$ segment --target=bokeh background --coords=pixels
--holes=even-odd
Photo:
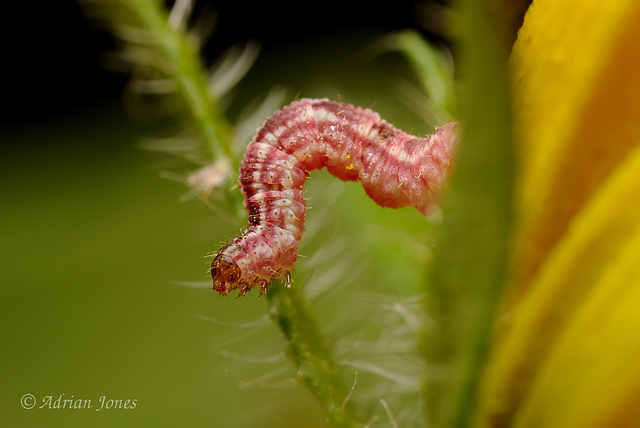
[[[291,379],[294,373],[284,354],[285,342],[266,316],[267,304],[253,293],[241,300],[219,298],[208,289],[192,286],[207,281],[207,255],[236,233],[240,225],[222,221],[197,199],[179,202],[188,189],[181,184],[160,178],[161,171],[186,172],[191,167],[182,160],[137,148],[140,139],[164,129],[162,120],[138,120],[125,111],[122,95],[128,77],[106,69],[103,55],[116,47],[112,38],[84,16],[81,8],[74,0],[15,2],[3,6],[3,96],[0,135],[2,146],[0,232],[1,288],[0,426],[215,426],[327,426],[315,399]],[[269,2],[249,8],[241,2],[207,3],[218,11],[217,27],[203,54],[210,61],[235,44],[257,39],[262,46],[257,62],[237,89],[228,115],[238,115],[244,106],[267,95],[275,86],[287,91],[286,103],[298,96],[336,98],[373,108],[399,127],[422,135],[433,129],[405,104],[397,88],[413,78],[412,71],[400,54],[382,50],[381,37],[410,27],[439,43],[438,22],[429,18],[429,3],[395,2],[391,5],[369,5],[356,8],[340,3],[309,9],[282,8]],[[376,340],[379,331],[358,327],[373,311],[366,299],[380,289],[397,296],[411,295],[421,283],[428,254],[429,222],[411,210],[386,211],[369,201],[358,184],[344,184],[323,173],[314,175],[310,184],[310,221],[306,256],[318,255],[312,272],[302,271],[300,280],[314,279],[341,290],[316,303],[320,326],[344,342]],[[91,400],[93,409],[39,409],[45,397]],[[95,411],[101,399],[136,400],[136,408]],[[35,409],[25,410],[19,400],[28,393],[38,399]],[[377,383],[364,372],[358,375],[362,385]],[[346,305],[358,316],[344,319]],[[357,282],[359,293],[348,288]]]

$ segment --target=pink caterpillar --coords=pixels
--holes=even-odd
[[[304,99],[292,103],[268,118],[247,147],[241,168],[239,181],[249,215],[249,227],[243,234],[221,249],[214,258],[211,269],[214,290],[224,296],[238,288],[240,297],[253,287],[259,287],[261,296],[273,278],[284,278],[289,286],[293,267],[297,258],[298,242],[302,236],[306,211],[302,190],[309,171],[326,167],[331,174],[342,180],[360,180],[367,194],[380,206],[395,208],[410,205],[426,215],[432,210],[452,166],[452,158],[459,138],[455,122],[447,123],[428,138],[419,138],[408,134],[392,126],[371,110],[325,99]]]

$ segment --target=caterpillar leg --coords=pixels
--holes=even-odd
[[[291,271],[287,270],[284,272],[284,276],[286,283],[286,287],[289,288],[291,287]]]

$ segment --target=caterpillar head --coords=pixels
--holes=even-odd
[[[215,257],[212,263],[211,270],[211,274],[213,282],[213,290],[218,292],[222,296],[226,296],[230,291],[239,289],[239,293],[237,297],[243,297],[252,287],[259,287],[260,291],[260,296],[262,296],[266,290],[269,281],[259,277],[255,277],[252,281],[248,281],[243,275],[242,270],[234,260],[223,252],[226,248],[225,246]],[[291,277],[289,272],[286,272],[287,284],[289,286]]]
[[[241,289],[240,294],[244,295],[248,289],[248,285],[241,283],[242,273],[240,268],[234,260],[221,252],[217,254],[212,263],[211,270],[211,274],[213,281],[213,290],[219,292],[220,296],[225,296],[231,291],[239,288]]]

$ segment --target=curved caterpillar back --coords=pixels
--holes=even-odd
[[[221,249],[212,262],[213,289],[223,296],[238,288],[240,297],[253,287],[259,287],[261,296],[273,278],[284,278],[289,286],[293,267],[297,258],[298,242],[302,236],[306,211],[302,190],[309,171],[326,167],[331,174],[342,180],[360,180],[366,192],[375,202],[384,207],[396,208],[410,205],[426,215],[434,208],[452,165],[452,157],[458,142],[457,124],[453,122],[444,125],[428,138],[419,138],[403,132],[380,118],[378,114],[368,109],[324,99],[302,99],[287,106],[267,119],[247,147],[240,171],[239,183],[244,197],[244,204],[249,213],[249,227],[243,234]]]

